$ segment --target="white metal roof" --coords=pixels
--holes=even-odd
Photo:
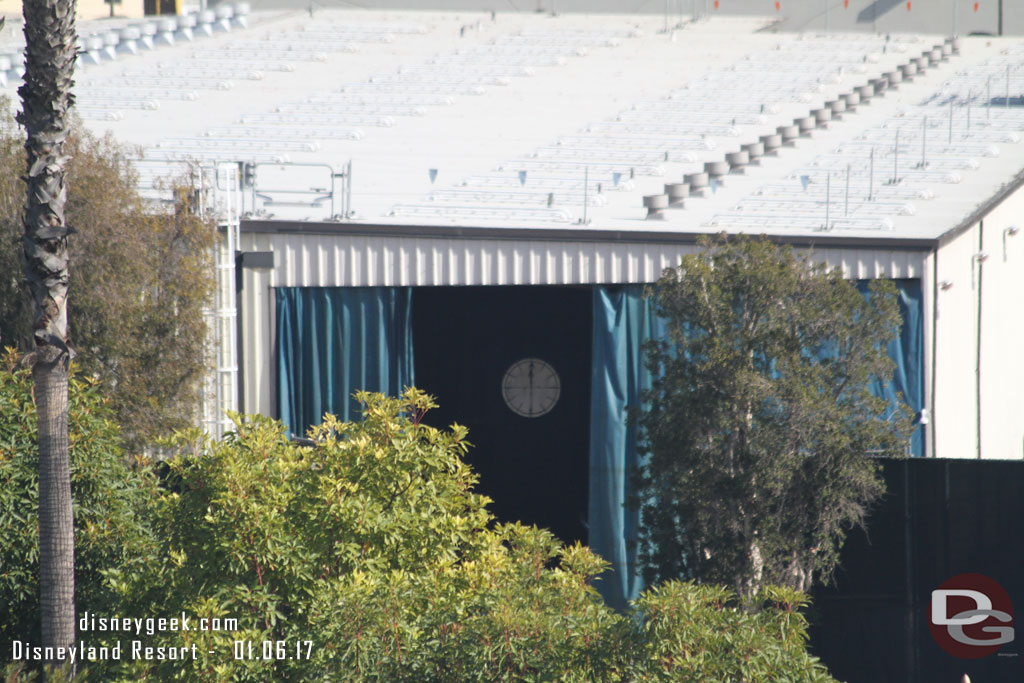
[[[268,166],[280,161],[341,167],[353,161],[352,221],[376,224],[563,229],[584,225],[591,230],[682,232],[734,231],[800,236],[835,235],[872,240],[934,238],[955,227],[1024,168],[1020,131],[1024,128],[1024,45],[1011,39],[962,38],[961,53],[902,84],[742,171],[724,176],[706,194],[664,211],[665,220],[648,221],[642,199],[730,154],[911,60],[942,41],[940,36],[803,35],[760,32],[767,19],[723,18],[682,25],[665,34],[662,17],[505,14],[322,10],[313,19],[301,13],[254,14],[188,40],[179,27],[155,49],[105,50],[93,39],[95,53],[77,75],[80,112],[89,126],[145,148],[140,174],[146,185],[184,159],[260,162],[260,194],[273,184],[323,187],[323,168]],[[328,205],[281,201],[257,207],[282,220],[330,220]],[[16,88],[16,67],[11,67],[8,89]]]

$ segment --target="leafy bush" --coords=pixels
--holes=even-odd
[[[752,598],[755,609],[740,609],[734,606],[737,597],[725,587],[672,580],[646,591],[632,606],[641,617],[632,664],[633,681],[732,681],[748,683],[825,683],[833,680],[820,662],[806,653],[807,623],[800,611],[808,602],[806,594],[780,587],[767,587]]]
[[[111,407],[102,397],[97,382],[73,372],[69,385],[69,438],[76,541],[75,562],[77,609],[109,614],[116,606],[116,596],[105,583],[102,573],[112,570],[133,573],[144,563],[154,549],[146,508],[156,495],[156,482],[149,467],[141,461],[128,461],[120,449],[118,428],[111,418]],[[0,356],[0,640],[6,649],[14,639],[39,643],[38,530],[38,456],[36,440],[36,417],[29,369],[18,369],[16,352],[7,348]]]
[[[734,607],[725,591],[675,582],[645,594],[633,614],[621,615],[606,607],[590,583],[607,565],[582,546],[563,547],[546,531],[515,525],[495,525],[485,498],[473,492],[477,477],[461,458],[469,446],[465,427],[439,430],[423,422],[433,400],[413,388],[399,399],[363,393],[363,420],[344,424],[330,416],[310,433],[310,446],[288,441],[283,425],[263,417],[235,417],[236,431],[220,442],[210,442],[195,432],[179,434],[172,442],[181,453],[170,464],[169,490],[159,500],[154,524],[161,544],[159,558],[139,571],[107,573],[121,600],[120,613],[144,616],[192,615],[193,630],[143,635],[146,647],[196,647],[197,659],[89,664],[84,675],[92,680],[573,681],[829,681],[826,671],[804,652],[805,627],[797,594],[785,593],[785,607],[770,605],[756,614]],[[236,630],[198,631],[193,627],[200,618],[238,619]]]
[[[823,667],[806,654],[802,594],[768,589],[761,612],[739,609],[725,589],[673,582],[647,592],[625,616],[606,607],[590,583],[607,565],[583,546],[562,546],[549,532],[520,525],[495,525],[485,498],[473,492],[476,476],[461,458],[468,447],[466,428],[434,429],[423,422],[432,399],[413,389],[398,399],[363,393],[364,420],[342,424],[330,416],[311,432],[312,447],[289,441],[281,424],[263,417],[236,418],[236,431],[221,442],[211,442],[192,430],[171,440],[181,452],[170,464],[161,488],[144,462],[126,462],[117,446],[117,430],[95,382],[74,374],[71,384],[71,450],[76,517],[78,616],[152,618],[188,616],[190,629],[139,634],[80,630],[78,637],[88,647],[122,645],[121,661],[81,661],[78,678],[85,681],[483,681],[747,681],[831,681]],[[34,416],[30,380],[8,350],[0,370],[0,638],[38,643]],[[133,659],[132,640],[144,647],[186,648],[184,659]],[[8,680],[33,680],[33,663],[16,662],[7,669]],[[202,619],[238,619],[237,629],[222,620],[220,630],[199,630]]]

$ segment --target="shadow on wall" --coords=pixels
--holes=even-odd
[[[868,23],[876,21],[878,17],[884,16],[885,14],[898,6],[905,4],[905,0],[875,0],[857,15],[857,23]]]

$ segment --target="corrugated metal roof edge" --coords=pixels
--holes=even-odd
[[[978,206],[963,220],[953,228],[939,236],[935,241],[936,245],[943,241],[957,236],[979,222],[994,208],[1024,185],[1024,168],[1007,183],[998,191]]]
[[[449,238],[488,240],[523,241],[600,242],[678,244],[694,244],[701,235],[717,235],[719,231],[696,232],[692,233],[587,229],[548,229],[378,224],[271,220],[242,220],[240,225],[242,233],[265,233],[338,235],[390,237]],[[771,241],[800,248],[818,247],[825,248],[881,248],[900,251],[926,251],[936,249],[940,239],[904,238],[851,237],[821,235],[811,238],[803,236],[767,235]],[[1018,187],[1024,182],[1024,171],[1014,181]]]

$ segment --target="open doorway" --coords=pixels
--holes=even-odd
[[[479,491],[495,500],[491,509],[500,521],[519,521],[548,528],[564,542],[587,541],[588,465],[592,316],[591,288],[566,286],[480,286],[472,287],[416,287],[412,299],[416,386],[436,396],[441,407],[427,420],[438,427],[457,422],[470,428],[469,441],[474,444],[467,458],[480,475]]]

